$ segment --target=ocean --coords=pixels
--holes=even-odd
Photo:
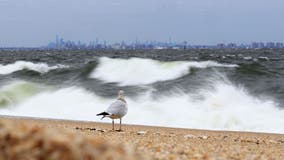
[[[236,49],[216,50],[194,49],[192,50],[116,50],[94,51],[46,51],[42,50],[18,51],[14,50],[8,51],[0,51],[0,115],[20,116],[103,122],[111,122],[107,119],[101,120],[96,114],[105,110],[116,98],[118,90],[124,89],[128,105],[128,113],[123,119],[123,123],[145,125],[172,127],[198,129],[284,133],[284,50],[262,50]]]

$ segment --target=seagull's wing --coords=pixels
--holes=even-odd
[[[115,102],[110,105],[106,112],[112,115],[115,115],[119,117],[123,117],[127,112],[128,108],[127,110],[127,104],[124,102],[120,100],[116,100]]]

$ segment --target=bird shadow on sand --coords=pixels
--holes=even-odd
[[[107,131],[108,130],[99,129],[87,127],[88,128],[75,127],[76,130],[82,130],[83,131],[84,130],[91,131],[106,132],[124,132],[124,130],[119,129],[115,130],[111,130]]]

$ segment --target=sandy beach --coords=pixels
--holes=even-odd
[[[58,120],[44,119],[37,119],[21,117],[0,117],[0,140],[2,149],[0,160],[5,159],[17,159],[17,157],[8,157],[23,154],[27,157],[34,156],[34,159],[41,159],[38,157],[42,154],[41,150],[48,150],[49,153],[60,152],[53,155],[55,159],[64,159],[71,153],[65,151],[68,150],[68,145],[72,145],[74,150],[82,150],[73,159],[77,159],[81,155],[85,155],[83,159],[108,159],[107,156],[111,159],[249,159],[284,159],[284,135],[278,134],[240,132],[196,130],[133,125],[123,125],[123,132],[111,131],[111,124],[98,123],[92,122]],[[99,150],[104,146],[103,152],[108,154],[89,155],[88,153],[93,154],[94,152],[89,149],[81,146],[87,146],[90,142],[94,150]],[[28,145],[23,142],[27,141],[32,142],[36,136],[41,143],[50,145]],[[53,149],[58,147],[58,143],[64,146],[67,145],[67,149],[63,150]],[[32,155],[29,149],[34,147],[38,149],[37,154]],[[61,151],[66,155],[60,157]],[[42,140],[42,136],[47,138]],[[79,147],[76,149],[77,142]],[[26,136],[30,134],[33,136]]]

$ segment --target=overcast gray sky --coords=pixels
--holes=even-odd
[[[181,41],[186,40],[191,44],[214,44],[220,42],[234,42],[239,43],[257,41],[284,41],[284,0],[0,0],[0,46],[6,45],[13,46],[39,46],[55,40],[56,33],[65,39],[76,40],[80,40],[84,42],[94,40],[97,38],[110,42],[123,41],[135,41],[136,38],[140,40],[152,40],[167,41],[170,37],[175,41]]]

